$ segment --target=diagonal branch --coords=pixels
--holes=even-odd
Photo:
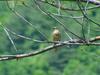
[[[8,8],[12,11],[10,12],[12,12],[17,16],[27,23],[39,33],[44,37],[47,42],[48,40],[48,39],[44,33],[43,33],[38,29],[30,22],[23,16],[18,12],[15,10],[9,7],[8,2],[7,3]]]
[[[54,16],[50,13],[47,12],[41,8],[39,3],[35,0],[34,0],[37,7],[42,13],[50,17],[59,23],[66,32],[67,33],[68,32],[77,37],[78,37],[79,39],[84,39],[82,38],[68,29],[65,25],[66,24],[64,24]],[[83,41],[84,41],[85,40],[83,40]]]
[[[35,51],[33,50],[32,52],[23,54],[11,55],[1,55],[0,57],[0,61],[9,60],[17,59],[22,58],[34,56],[40,54],[41,54],[48,51],[52,50],[57,47],[61,47],[65,45],[88,45],[86,46],[93,45],[100,46],[100,43],[93,43],[96,41],[100,41],[100,36],[96,36],[98,37],[90,38],[89,42],[91,43],[85,43],[81,40],[79,39],[75,39],[67,41],[61,42],[63,41],[58,42],[58,44],[54,45],[53,44],[45,48],[41,49],[37,51]]]
[[[100,1],[96,0],[82,0],[80,1],[85,2],[89,1],[89,3],[96,5],[100,5]]]
[[[80,11],[80,9],[77,9],[67,8],[62,5],[60,7],[61,11],[62,10],[75,11]],[[57,4],[51,3],[47,1],[40,0],[40,2],[42,2],[50,5],[54,7],[59,8],[59,6]],[[100,8],[100,4],[99,2],[97,6],[97,3],[96,6],[92,7],[86,8],[86,10],[92,10],[90,9]],[[93,3],[91,4],[95,3],[93,1],[89,1],[89,3]],[[85,1],[82,0],[82,2],[86,2],[88,1],[83,0]],[[84,10],[84,9],[85,8],[81,9]]]
[[[83,15],[86,19],[90,21],[96,25],[100,27],[100,24],[94,21],[86,15],[88,14],[81,9],[84,8],[82,4],[81,5],[81,0],[76,0],[79,8],[80,8],[81,11]]]

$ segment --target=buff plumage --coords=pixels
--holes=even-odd
[[[52,34],[53,40],[54,42],[60,41],[61,37],[61,35],[59,29],[58,30],[55,26]],[[57,48],[55,48],[55,51],[57,51]],[[53,44],[55,45],[56,43]]]

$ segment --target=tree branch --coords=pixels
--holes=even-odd
[[[80,1],[85,2],[89,1],[89,3],[96,5],[100,5],[100,1],[96,0],[82,0]]]
[[[80,40],[76,39],[75,39],[67,41],[62,42],[62,41],[59,42],[55,45],[53,45],[53,44],[45,48],[41,49],[37,51],[33,51],[29,53],[22,54],[12,55],[1,55],[0,57],[0,61],[9,60],[17,59],[22,58],[34,56],[48,51],[52,50],[57,47],[61,47],[65,45],[88,45],[86,46],[93,45],[100,46],[100,43],[93,43],[96,41],[100,41],[100,36],[96,36],[98,37],[90,38],[90,39],[88,43],[85,42],[79,39]]]
[[[89,2],[93,4],[96,4],[97,6],[86,8],[86,10],[91,10],[92,9],[99,8],[100,6],[100,2],[99,4],[100,0],[99,2],[94,2],[90,0]],[[80,9],[74,9],[63,7],[61,4],[60,9],[64,10],[73,11],[80,11]],[[58,8],[59,6],[57,4],[51,3],[47,1],[40,0],[40,2],[46,3],[54,7]],[[82,2],[88,2],[86,0],[82,0]],[[81,9],[84,10],[84,9],[85,8]],[[97,5],[97,3],[98,3],[98,4]]]

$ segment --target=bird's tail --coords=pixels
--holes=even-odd
[[[55,53],[58,49],[57,46],[56,48],[54,48]],[[54,46],[56,45],[55,43]]]

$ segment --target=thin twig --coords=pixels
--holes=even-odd
[[[92,20],[92,19],[87,16],[87,13],[82,10],[83,7],[84,9],[83,5],[82,5],[80,0],[75,1],[77,2],[78,6],[80,9],[84,17],[88,20],[100,27],[100,24]],[[82,6],[80,6],[81,3]]]
[[[12,44],[15,50],[17,51],[17,49],[14,43],[7,30],[5,26],[4,29],[4,30]]]
[[[80,11],[80,9],[74,9],[63,7],[61,4],[60,9],[62,10],[75,11]],[[40,2],[46,3],[54,7],[58,8],[58,5],[51,3],[47,1],[40,0]],[[92,9],[99,8],[100,6],[100,5],[96,5],[98,6],[90,7],[86,8],[86,10],[91,10]],[[84,9],[85,8],[81,9],[84,10]],[[86,0],[85,2],[87,2]],[[89,0],[89,2],[90,2],[90,1]]]
[[[52,41],[41,41],[41,40],[37,40],[29,37],[26,37],[27,36],[20,35],[16,33],[14,31],[9,30],[8,28],[6,28],[8,32],[8,31],[13,34],[12,34],[17,36],[21,38],[23,38],[27,40],[33,41],[38,43],[55,43],[55,42]],[[56,42],[56,43],[58,43]]]
[[[67,32],[68,32],[72,34],[80,39],[83,39],[81,37],[71,31],[60,21],[55,17],[49,13],[48,13],[41,8],[39,4],[38,4],[36,0],[34,0],[39,10],[44,14],[52,18],[56,21],[63,27],[67,34]]]
[[[48,41],[47,37],[39,30],[30,22],[24,17],[16,11],[14,10],[9,7],[8,2],[7,4],[9,9],[17,16],[23,20],[27,23],[33,28],[36,30]]]

